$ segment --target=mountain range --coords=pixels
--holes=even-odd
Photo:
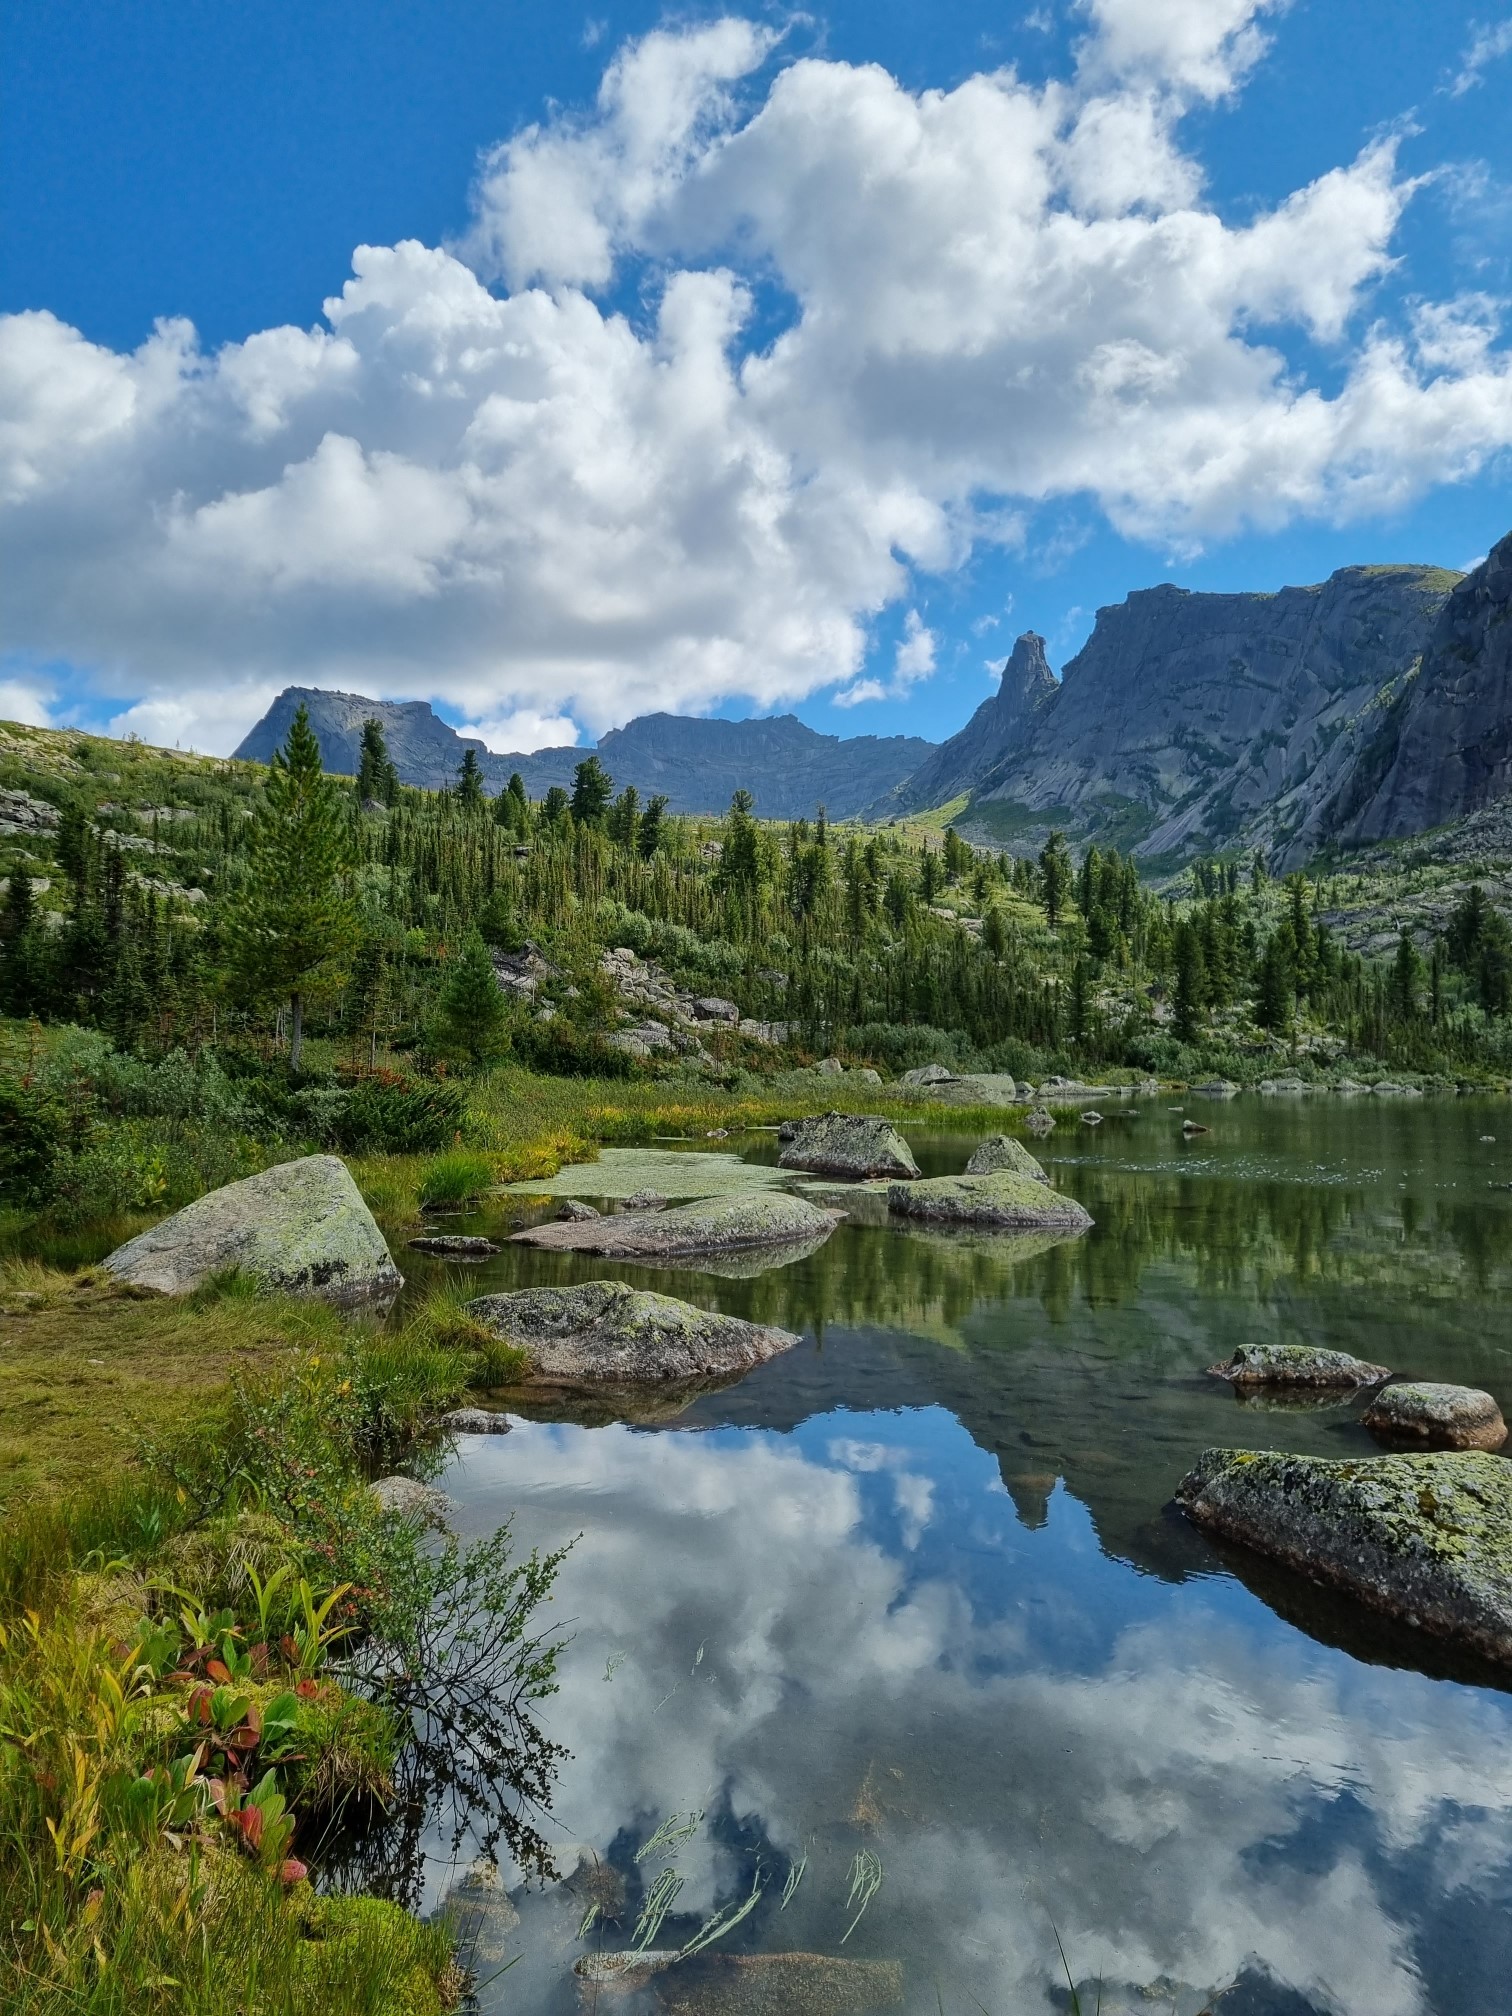
[[[1075,844],[1101,841],[1132,850],[1154,867],[1215,850],[1262,848],[1275,868],[1298,865],[1323,848],[1403,837],[1461,818],[1512,791],[1512,533],[1468,574],[1419,565],[1345,567],[1318,584],[1263,593],[1205,593],[1160,584],[1098,611],[1091,637],[1055,678],[1037,633],[1018,638],[995,694],[943,745],[914,737],[825,737],[792,717],[731,722],[648,715],[602,737],[597,751],[618,785],[664,793],[675,811],[720,812],[743,786],[766,817],[810,816],[822,802],[833,816],[881,819],[945,810],[965,835],[1029,852],[1057,827]],[[518,769],[532,797],[566,784],[587,751],[574,747],[501,755],[458,735],[423,702],[395,703],[289,687],[236,752],[265,761],[304,702],[331,770],[354,773],[363,719],[381,720],[401,779],[433,787],[452,782],[466,747],[475,749],[491,791]]]

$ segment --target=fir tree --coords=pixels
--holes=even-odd
[[[1206,1002],[1206,972],[1200,932],[1190,920],[1184,919],[1176,927],[1174,950],[1175,972],[1174,1023],[1176,1034],[1185,1042],[1196,1041],[1200,1017]]]
[[[440,1018],[447,1045],[467,1055],[476,1066],[487,1067],[507,1050],[506,1007],[487,948],[477,928],[469,929],[453,962],[441,997]]]
[[[1283,931],[1277,930],[1268,939],[1259,969],[1254,1018],[1261,1026],[1277,1034],[1287,1035],[1291,1033],[1294,1001],[1292,965]]]
[[[1392,989],[1393,1004],[1399,1018],[1404,1021],[1414,1020],[1418,1013],[1423,961],[1408,931],[1402,930],[1393,966]]]
[[[455,794],[459,804],[465,811],[474,812],[481,810],[485,801],[483,775],[476,751],[469,746],[465,752],[459,771]]]
[[[608,817],[607,828],[610,838],[629,852],[636,852],[641,817],[638,792],[634,784],[628,785],[611,807]]]
[[[1038,864],[1041,878],[1041,897],[1050,929],[1057,929],[1069,898],[1073,882],[1074,873],[1063,835],[1057,831],[1052,831],[1040,855]]]
[[[376,803],[391,807],[397,802],[398,790],[397,771],[388,754],[384,729],[378,719],[370,716],[363,724],[357,780],[357,795],[360,803]]]
[[[542,815],[548,826],[555,826],[560,824],[570,811],[570,801],[567,793],[563,787],[554,785],[549,788],[542,805]]]
[[[611,798],[614,783],[595,753],[587,758],[575,768],[571,806],[572,818],[580,825],[594,826],[602,824]]]
[[[300,1069],[305,998],[312,986],[337,976],[355,931],[356,912],[346,884],[352,864],[351,835],[338,787],[323,774],[319,745],[302,704],[293,720],[285,747],[274,753],[248,845],[248,877],[228,920],[231,949],[242,986],[249,995],[287,995],[290,1011],[290,1070]]]
[[[668,799],[659,793],[649,800],[640,819],[637,846],[642,860],[651,860],[663,846],[666,832],[666,815]]]

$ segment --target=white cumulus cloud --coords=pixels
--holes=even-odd
[[[1424,301],[1393,315],[1380,296],[1412,189],[1389,137],[1237,222],[1208,202],[1182,114],[1238,90],[1282,11],[1259,0],[1086,0],[1073,71],[1033,87],[1008,68],[913,92],[879,66],[797,57],[772,29],[734,17],[653,32],[611,54],[594,104],[545,116],[485,156],[468,229],[453,246],[359,246],[348,281],[310,329],[272,328],[207,353],[188,324],[167,320],[133,353],[101,347],[45,311],[0,318],[0,676],[28,664],[74,663],[138,731],[227,748],[285,682],[435,699],[506,740],[604,728],[651,708],[701,712],[733,697],[767,710],[828,686],[852,705],[927,678],[938,645],[916,614],[891,669],[872,662],[883,619],[986,544],[1025,550],[1037,506],[1070,498],[1126,535],[1188,549],[1250,529],[1378,514],[1481,469],[1512,442],[1512,369],[1490,300]],[[1315,344],[1330,351],[1327,388],[1305,368]]]

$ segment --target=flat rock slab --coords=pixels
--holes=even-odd
[[[1491,1450],[1500,1448],[1507,1438],[1507,1427],[1497,1403],[1488,1392],[1451,1384],[1403,1381],[1387,1386],[1375,1396],[1363,1417],[1364,1425],[1376,1434],[1393,1439],[1409,1440],[1437,1448]]]
[[[1205,1452],[1177,1489],[1177,1501],[1197,1525],[1274,1558],[1319,1583],[1345,1590],[1371,1608],[1512,1668],[1512,1464],[1482,1451],[1395,1455],[1339,1461],[1275,1453],[1216,1449]]]
[[[862,1178],[918,1176],[918,1167],[905,1140],[888,1121],[875,1116],[832,1113],[795,1123],[780,1158],[780,1168],[830,1176]]]
[[[1041,1183],[1048,1183],[1048,1177],[1043,1167],[1018,1140],[1010,1136],[999,1134],[984,1139],[973,1152],[966,1166],[966,1175],[1005,1173],[1017,1174]]]
[[[336,1156],[316,1155],[280,1164],[208,1194],[117,1249],[103,1264],[119,1280],[172,1295],[186,1294],[215,1275],[235,1268],[269,1291],[318,1298],[345,1306],[390,1298],[404,1285],[386,1243],[344,1162]]]
[[[579,1222],[558,1221],[533,1227],[514,1235],[515,1243],[626,1258],[670,1259],[800,1243],[824,1238],[845,1215],[784,1192],[760,1190],[738,1195],[710,1199],[674,1208],[622,1213]]]
[[[1237,1348],[1229,1362],[1208,1367],[1211,1373],[1240,1388],[1280,1387],[1325,1389],[1353,1389],[1382,1382],[1391,1376],[1390,1369],[1336,1350],[1303,1345],[1258,1344]]]
[[[745,1162],[737,1155],[722,1151],[688,1151],[655,1147],[605,1148],[594,1162],[566,1165],[550,1178],[528,1179],[506,1186],[509,1194],[627,1200],[647,1189],[669,1200],[685,1200],[781,1186],[784,1180],[780,1171],[771,1165]]]
[[[624,1386],[731,1376],[766,1361],[800,1341],[794,1333],[702,1310],[677,1299],[603,1280],[564,1288],[537,1288],[479,1298],[466,1305],[466,1313],[500,1339],[523,1349],[529,1357],[532,1378],[547,1383],[575,1385],[602,1381]]]
[[[479,1260],[498,1254],[503,1249],[499,1244],[483,1236],[465,1235],[432,1235],[412,1239],[407,1242],[410,1248],[432,1256],[466,1260]]]
[[[1080,1203],[1053,1190],[1042,1180],[1006,1172],[984,1175],[949,1176],[890,1185],[888,1195],[890,1212],[939,1225],[1076,1232],[1090,1228],[1094,1220]]]

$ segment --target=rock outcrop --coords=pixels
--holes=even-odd
[[[1378,1611],[1501,1664],[1512,1667],[1512,1464],[1485,1452],[1398,1455],[1340,1461],[1273,1453],[1217,1449],[1205,1452],[1178,1488],[1177,1501],[1198,1526],[1270,1556],[1320,1583],[1345,1590]]]
[[[1342,838],[1358,841],[1402,837],[1457,819],[1505,796],[1512,785],[1512,540],[1511,533],[1453,589],[1425,643],[1417,676],[1403,683],[1348,787],[1341,792],[1337,813]]]
[[[1383,1439],[1412,1442],[1435,1448],[1498,1450],[1507,1439],[1508,1428],[1493,1396],[1481,1390],[1443,1383],[1402,1381],[1385,1387],[1372,1401],[1363,1418],[1364,1425]]]
[[[1229,1361],[1209,1367],[1211,1373],[1240,1388],[1278,1387],[1352,1390],[1386,1381],[1391,1375],[1390,1368],[1333,1349],[1308,1345],[1258,1344],[1238,1347]]]
[[[1077,840],[1107,839],[1142,854],[1166,856],[1226,845],[1261,845],[1279,866],[1301,861],[1325,838],[1333,806],[1376,736],[1390,698],[1416,670],[1458,576],[1435,567],[1361,567],[1342,569],[1321,584],[1264,594],[1195,593],[1167,584],[1136,592],[1098,612],[1093,634],[1048,695],[1036,676],[1026,705],[1005,694],[992,760],[993,707],[980,710],[961,737],[943,747],[898,796],[909,810],[973,794],[957,823],[967,836],[1005,839],[1019,851],[1035,851],[1055,826]]]
[[[736,1252],[759,1247],[793,1245],[824,1239],[844,1215],[783,1191],[754,1188],[748,1191],[699,1201],[674,1208],[651,1208],[582,1220],[559,1220],[527,1229],[514,1235],[515,1243],[615,1257],[655,1259]]]
[[[979,785],[1013,750],[1030,742],[1039,717],[1053,705],[1059,691],[1045,656],[1045,639],[1032,631],[1020,634],[1003,669],[998,692],[978,707],[964,728],[934,751],[895,794],[891,803],[874,807],[874,813],[914,811],[942,805]]]
[[[527,1352],[531,1381],[569,1386],[602,1382],[621,1386],[726,1378],[759,1364],[798,1343],[794,1333],[698,1309],[679,1300],[607,1280],[562,1288],[537,1288],[479,1298],[466,1305],[466,1314],[498,1338]]]
[[[643,799],[664,794],[674,812],[722,814],[737,788],[752,792],[759,815],[775,818],[813,817],[822,804],[833,817],[852,817],[895,788],[934,753],[934,745],[915,736],[837,738],[820,734],[791,715],[736,722],[659,714],[639,718],[599,739],[597,754],[620,788],[633,783]],[[466,750],[473,749],[492,795],[518,771],[531,798],[541,799],[552,786],[571,787],[574,769],[591,751],[582,747],[550,747],[527,753],[493,753],[475,738],[460,736],[424,702],[388,702],[336,691],[289,687],[237,747],[236,756],[265,762],[283,742],[299,705],[305,704],[328,771],[350,776],[358,772],[362,726],[369,717],[382,722],[391,759],[404,783],[434,789],[453,785]]]
[[[919,1169],[905,1140],[886,1120],[870,1115],[847,1115],[834,1112],[793,1123],[778,1161],[782,1168],[842,1178],[917,1177]]]
[[[1080,1203],[1053,1190],[1044,1179],[1003,1171],[995,1174],[951,1176],[890,1184],[888,1192],[889,1211],[940,1225],[1001,1229],[1036,1229],[1077,1232],[1090,1228],[1094,1220]]]
[[[385,1241],[345,1164],[336,1156],[318,1155],[280,1164],[206,1195],[115,1250],[103,1264],[116,1279],[171,1295],[185,1295],[216,1274],[235,1269],[269,1291],[318,1298],[345,1306],[390,1298],[404,1285]]]
[[[967,1162],[965,1173],[969,1176],[1002,1173],[1012,1173],[1043,1184],[1049,1180],[1043,1167],[1018,1140],[1010,1136],[999,1134],[985,1139],[976,1148]]]

